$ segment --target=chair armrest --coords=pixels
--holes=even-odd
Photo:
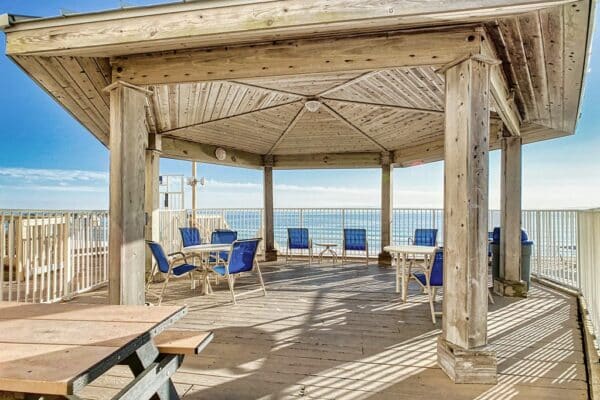
[[[167,256],[170,257],[170,262],[173,263],[179,260],[179,259],[183,259],[183,260],[186,264],[188,263],[187,260],[186,255],[182,252],[175,252],[167,254],[169,255]],[[175,257],[179,255],[181,257]]]
[[[410,245],[414,243],[414,239],[411,237],[410,236],[407,240],[408,244]]]

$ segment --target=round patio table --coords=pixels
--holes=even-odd
[[[332,263],[336,264],[337,260],[337,254],[334,249],[338,245],[334,243],[315,243],[315,246],[319,247],[323,247],[323,249],[319,254],[319,263],[321,263],[324,254],[329,253],[332,257]]]

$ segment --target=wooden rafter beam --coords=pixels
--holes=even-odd
[[[211,49],[200,49],[178,52],[143,54],[116,58],[112,59],[113,71],[113,78],[140,85],[222,80],[233,80],[247,78],[350,71],[366,71],[396,67],[438,64],[445,64],[459,57],[480,52],[481,31],[474,27],[465,27],[447,31],[424,31],[381,34],[322,39],[295,40],[252,46],[226,47]]]
[[[230,149],[223,146],[218,146],[184,140],[171,137],[162,137],[162,150],[161,157],[215,164],[251,168],[261,168],[263,165],[263,159],[261,155],[244,151],[234,149]],[[218,160],[215,155],[215,151],[218,147],[222,147],[226,150],[227,155],[225,160]]]
[[[521,136],[520,128],[522,119],[514,98],[515,93],[509,87],[505,76],[503,70],[499,64],[490,68],[490,91],[497,107],[496,111],[503,122],[506,128],[505,132],[512,136]],[[486,38],[482,43],[482,54],[488,58],[498,59],[495,49],[492,47],[490,38]]]
[[[300,109],[295,115],[290,122],[286,128],[273,144],[267,153],[270,156],[273,152],[282,141],[287,134],[292,130],[293,130],[297,123],[302,117],[305,113],[306,112],[306,108],[305,107],[301,107]]]
[[[332,0],[325,2],[290,0],[284,2],[232,0],[213,2],[198,2],[126,9],[56,18],[25,21],[8,21],[4,28],[7,33],[7,53],[14,54],[108,56],[174,49],[268,41],[275,37],[286,38],[340,33],[396,29],[404,27],[471,22],[563,4],[569,0],[490,0],[485,2],[468,0],[456,0],[449,2],[402,0]]]
[[[333,116],[342,122],[352,130],[365,138],[381,150],[386,152],[389,150],[386,148],[376,140],[355,125],[347,119],[326,103],[322,103],[325,110],[326,110]]]
[[[322,99],[326,101],[329,100],[337,102],[352,104],[365,105],[403,110],[411,112],[417,112],[431,114],[443,115],[445,111],[441,110],[437,110],[417,108],[413,107],[401,106],[393,104],[377,103],[365,101],[357,100],[338,99],[333,97],[322,97]]]

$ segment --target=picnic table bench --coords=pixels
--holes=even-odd
[[[80,399],[78,395],[83,388],[114,366],[119,364],[128,365],[135,378],[113,398],[138,400],[149,399],[156,395],[161,399],[178,399],[171,377],[180,366],[185,355],[199,353],[213,338],[212,332],[183,331],[167,329],[187,313],[186,307],[172,306],[160,307],[66,304],[35,304],[0,302],[0,398],[52,399],[57,398]]]

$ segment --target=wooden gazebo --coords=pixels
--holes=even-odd
[[[158,169],[160,157],[264,169],[265,242],[267,259],[274,259],[272,169],[311,168],[381,168],[381,246],[391,244],[392,168],[445,159],[445,280],[443,331],[438,344],[438,361],[455,382],[495,382],[497,361],[487,345],[487,282],[488,150],[502,149],[502,278],[495,283],[496,292],[513,297],[527,294],[520,275],[521,145],[575,133],[593,18],[593,0],[499,0],[477,1],[343,0],[315,1],[213,0],[41,18],[2,15],[0,21],[6,34],[6,54],[63,106],[110,150],[110,300],[118,304],[144,303],[145,239],[157,235]],[[382,251],[380,262],[390,260]]]

